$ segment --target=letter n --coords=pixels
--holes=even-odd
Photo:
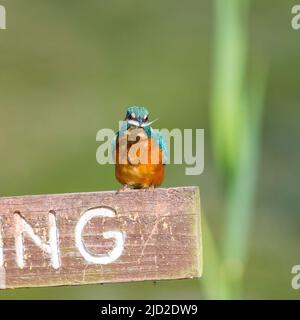
[[[42,240],[39,236],[35,234],[33,229],[19,213],[15,212],[15,238],[16,260],[17,266],[22,269],[25,265],[24,258],[24,235],[28,236],[42,251],[50,255],[51,259],[51,264],[54,269],[58,269],[60,266],[59,256],[58,241],[58,237],[55,214],[50,211],[48,215],[49,219],[49,230],[48,234],[49,238],[49,242],[48,243]]]

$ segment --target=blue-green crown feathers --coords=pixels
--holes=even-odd
[[[141,121],[146,117],[148,117],[149,113],[148,109],[142,106],[131,106],[127,108],[126,117],[130,117],[131,114],[134,114],[136,119],[140,121]]]

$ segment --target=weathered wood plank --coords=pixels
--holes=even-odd
[[[133,190],[119,193],[113,192],[104,192],[12,197],[0,198],[0,288],[7,288],[84,284],[91,283],[98,283],[187,278],[200,277],[202,270],[202,257],[200,221],[200,202],[198,187],[181,187],[175,188],[148,190]]]

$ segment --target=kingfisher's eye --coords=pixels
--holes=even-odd
[[[131,120],[132,119],[135,119],[136,117],[135,113],[133,111],[130,115]]]
[[[148,121],[148,116],[144,116],[143,120],[144,122]]]

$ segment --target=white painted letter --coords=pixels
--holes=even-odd
[[[86,248],[83,242],[82,236],[83,230],[85,226],[91,218],[102,217],[114,217],[115,213],[112,209],[106,208],[93,208],[95,209],[90,209],[83,214],[79,220],[76,226],[75,233],[75,238],[76,244],[81,254],[85,259],[87,261],[96,264],[107,264],[111,263],[119,258],[123,252],[125,239],[125,233],[120,231],[111,231],[103,232],[103,237],[106,239],[114,238],[116,242],[115,247],[107,254],[103,254],[95,256],[89,253]]]
[[[15,240],[16,256],[16,260],[18,267],[22,269],[24,266],[24,241],[23,234],[26,233],[41,250],[45,252],[51,256],[51,264],[54,269],[58,269],[60,266],[59,256],[58,241],[58,235],[57,231],[55,215],[51,212],[49,212],[49,244],[42,241],[40,237],[35,234],[32,228],[19,213],[15,213]]]

